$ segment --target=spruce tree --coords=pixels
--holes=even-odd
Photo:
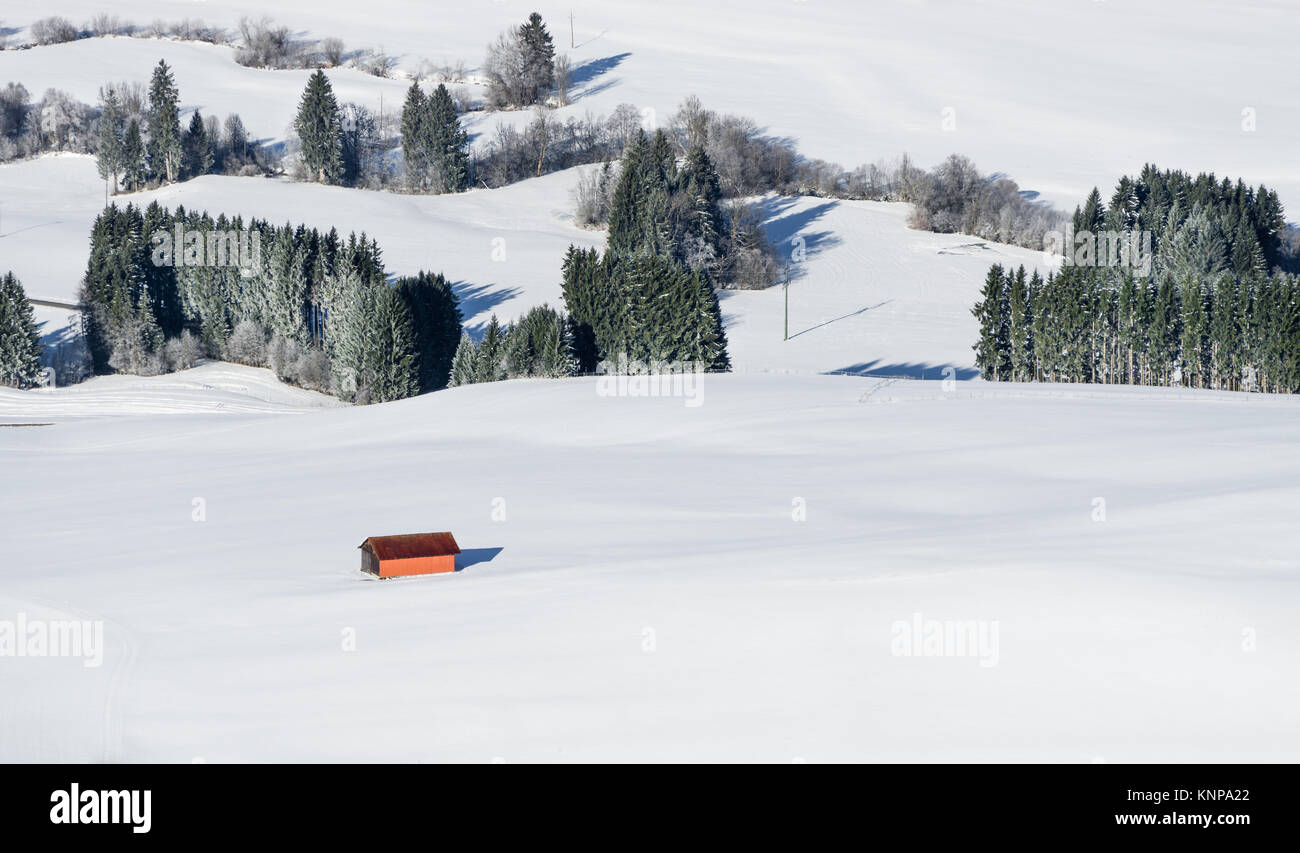
[[[492,314],[479,346],[475,366],[475,382],[494,382],[505,378],[505,360],[507,345],[508,328],[501,325],[495,314]]]
[[[554,49],[552,39],[539,13],[533,11],[525,23],[519,28],[518,36],[523,62],[523,85],[526,99],[525,105],[536,103],[554,87]]]
[[[145,150],[138,123],[135,119],[131,119],[123,142],[121,164],[123,176],[122,182],[124,189],[128,192],[134,192],[144,188],[147,178],[147,173],[145,157]]]
[[[428,105],[424,94],[418,83],[413,81],[408,89],[401,116],[401,141],[408,186],[412,189],[422,191],[428,188],[430,171],[429,152],[427,128],[428,116]]]
[[[1012,381],[1029,381],[1032,377],[1032,342],[1029,292],[1025,269],[1022,264],[1010,278],[1007,293],[1008,317],[1008,340],[1010,372],[1009,377]]]
[[[28,388],[38,383],[41,375],[40,355],[41,347],[33,310],[18,279],[10,272],[0,278],[0,385],[22,388]]]
[[[445,85],[439,84],[426,102],[423,133],[428,145],[427,157],[433,169],[435,191],[446,193],[461,192],[468,188],[470,173],[467,132],[461,127],[456,107]]]
[[[1006,278],[1002,266],[994,264],[989,270],[981,295],[981,299],[971,311],[980,324],[979,340],[974,347],[976,354],[976,365],[985,380],[996,381],[1007,378],[1005,366],[1009,363],[1009,345],[1007,329],[1006,290]]]
[[[462,317],[456,296],[444,276],[421,272],[415,277],[400,278],[394,286],[404,299],[412,321],[416,347],[419,391],[426,392],[446,387],[453,368],[453,360],[462,337]]]
[[[477,362],[478,350],[468,333],[463,333],[461,337],[454,356],[449,381],[449,387],[457,387],[475,383],[477,379]]]
[[[182,151],[177,88],[170,70],[165,61],[161,60],[153,72],[149,92],[148,137],[147,150],[149,170],[152,176],[170,183],[179,179]]]
[[[212,148],[203,119],[199,111],[194,111],[183,144],[183,173],[190,178],[206,174],[211,171],[214,159]]]
[[[118,191],[118,178],[123,166],[125,145],[122,108],[115,87],[109,86],[103,90],[101,113],[99,118],[97,164],[100,177],[105,180],[111,179],[111,191],[114,196]]]
[[[303,163],[314,181],[333,184],[338,183],[343,172],[342,151],[342,131],[338,105],[330,83],[323,71],[318,69],[311,76],[301,99],[294,127],[299,135]]]

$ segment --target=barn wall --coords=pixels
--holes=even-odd
[[[444,556],[414,558],[395,560],[385,560],[380,562],[381,571],[380,577],[391,577],[450,572],[455,571],[455,558],[453,554]]]

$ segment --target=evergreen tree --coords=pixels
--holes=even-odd
[[[1033,346],[1031,328],[1031,312],[1029,286],[1026,277],[1026,270],[1022,264],[1009,280],[1007,292],[1008,318],[1009,378],[1013,381],[1029,381],[1033,375]]]
[[[111,179],[111,191],[115,196],[118,191],[118,178],[123,166],[125,145],[122,108],[114,86],[108,86],[103,91],[101,113],[99,121],[98,136],[99,149],[97,153],[97,166],[100,177],[105,180]]]
[[[457,387],[475,383],[477,379],[477,362],[478,350],[468,333],[463,333],[460,340],[454,356],[449,381],[449,387]]]
[[[295,123],[295,128],[299,136],[303,163],[313,180],[323,183],[338,183],[343,172],[342,151],[342,131],[338,106],[330,83],[323,71],[318,69],[311,76],[302,97]]]
[[[1008,314],[1006,306],[1006,278],[1002,265],[993,265],[988,272],[979,303],[972,309],[972,313],[980,323],[979,341],[974,348],[976,352],[976,365],[984,379],[994,381],[1005,379],[1010,358],[1008,334]]]
[[[153,73],[149,91],[148,135],[147,151],[148,164],[151,175],[168,183],[175,182],[179,176],[182,156],[181,131],[179,120],[178,91],[170,70],[165,61],[161,60]]]
[[[440,273],[436,275],[421,271],[416,277],[399,279],[394,286],[404,300],[412,320],[417,358],[417,374],[420,393],[446,387],[453,368],[453,360],[462,338],[462,318],[457,299],[451,287]]]
[[[41,347],[33,310],[18,279],[10,272],[0,278],[0,384],[20,388],[27,388],[39,383],[41,372],[40,358]]]
[[[424,94],[418,83],[413,81],[408,89],[401,116],[401,141],[408,186],[413,189],[423,191],[429,187],[430,168],[427,126],[429,115],[428,105]]]
[[[206,174],[211,171],[214,159],[213,151],[202,116],[197,109],[193,114],[183,144],[183,172],[188,177],[195,177]]]
[[[507,349],[508,328],[502,326],[493,313],[478,348],[476,363],[475,382],[492,382],[506,379],[505,360]]]
[[[134,192],[144,188],[147,178],[145,150],[138,123],[135,119],[131,119],[123,142],[121,166],[123,175],[123,187],[128,192]]]
[[[537,12],[533,12],[525,23],[519,28],[518,36],[523,62],[523,84],[527,99],[525,104],[538,103],[554,86],[554,49],[552,39],[541,17]]]
[[[433,169],[435,192],[461,192],[469,187],[470,169],[467,132],[462,129],[456,107],[445,85],[440,83],[428,99],[423,127],[423,134],[428,147],[427,158]]]
[[[402,296],[395,288],[380,285],[375,287],[372,320],[367,336],[362,372],[369,402],[384,402],[413,396],[419,392],[419,369],[417,361],[416,338],[407,305]]]

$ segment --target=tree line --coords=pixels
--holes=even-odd
[[[457,297],[442,275],[425,273],[388,281],[379,246],[363,233],[341,238],[338,233],[236,218],[161,207],[155,201],[146,208],[109,206],[96,220],[92,231],[90,256],[81,294],[85,335],[95,371],[149,374],[189,366],[198,353],[274,369],[281,378],[355,402],[380,402],[445,387],[462,330]]]
[[[1196,176],[1147,166],[1137,178],[1122,177],[1108,206],[1095,188],[1071,219],[1076,241],[1067,246],[1065,266],[1044,278],[1038,274],[992,266],[973,312],[981,326],[974,353],[982,376],[988,380],[1115,383],[1291,393],[1300,392],[1300,279],[1283,268],[1290,261],[1281,241],[1284,218],[1276,193],[1262,186],[1256,189],[1204,174]],[[1106,230],[1127,238],[1149,233],[1152,257],[1147,269],[1113,259],[1092,246],[1095,235]]]

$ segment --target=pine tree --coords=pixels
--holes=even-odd
[[[147,172],[145,158],[145,151],[138,123],[135,119],[131,119],[123,142],[122,159],[123,187],[128,192],[134,192],[144,188],[147,178]]]
[[[456,107],[445,85],[439,84],[426,102],[422,133],[427,142],[427,158],[434,172],[433,186],[437,192],[461,192],[468,188],[470,172],[467,132],[462,129]]]
[[[111,191],[115,196],[118,191],[118,178],[123,166],[125,145],[122,108],[114,86],[107,86],[103,92],[101,112],[99,122],[97,164],[99,174],[102,179],[111,180]]]
[[[1026,278],[1026,270],[1022,264],[1010,278],[1007,293],[1008,317],[1008,340],[1010,373],[1009,378],[1013,381],[1029,381],[1033,375],[1033,351],[1031,327],[1031,311],[1029,287]]]
[[[976,353],[976,365],[980,370],[982,377],[987,380],[996,381],[1006,378],[1006,366],[1009,362],[1009,345],[1007,327],[1006,293],[1006,278],[1002,265],[993,265],[987,274],[985,284],[981,292],[981,299],[971,311],[980,324],[979,342],[974,346]]]
[[[436,275],[421,271],[416,277],[399,279],[394,286],[404,299],[412,320],[417,358],[419,391],[426,392],[446,387],[453,368],[453,359],[462,337],[462,318],[457,299],[451,287],[440,273]]]
[[[367,331],[363,373],[365,386],[369,391],[368,402],[385,402],[413,396],[419,392],[416,338],[407,306],[401,294],[394,288],[381,285],[376,287],[371,327]]]
[[[188,177],[195,177],[206,174],[211,171],[214,159],[212,148],[203,119],[199,111],[194,111],[183,144],[183,173]]]
[[[463,333],[461,337],[454,356],[449,381],[449,387],[457,387],[475,383],[477,379],[477,362],[478,350],[468,333]]]
[[[494,313],[490,319],[478,349],[475,367],[475,382],[494,382],[505,378],[505,359],[507,348],[508,328],[501,325]]]
[[[295,128],[299,136],[303,163],[313,180],[323,183],[337,184],[343,172],[342,153],[342,131],[338,106],[329,81],[323,71],[318,69],[311,76],[302,97],[295,123]]]
[[[10,272],[0,278],[0,384],[20,388],[28,388],[38,383],[41,375],[40,355],[41,347],[33,310],[18,279]]]
[[[554,49],[552,39],[541,17],[537,12],[532,12],[527,21],[519,28],[518,36],[524,64],[523,71],[523,84],[526,97],[525,105],[536,103],[554,87]]]
[[[179,177],[182,151],[177,88],[170,70],[165,61],[161,60],[153,73],[149,91],[148,140],[147,146],[148,164],[151,175],[168,183],[175,182]]]
[[[422,191],[428,188],[430,168],[427,127],[428,117],[428,105],[424,94],[418,82],[413,82],[408,89],[401,116],[401,141],[408,186],[413,189]]]

